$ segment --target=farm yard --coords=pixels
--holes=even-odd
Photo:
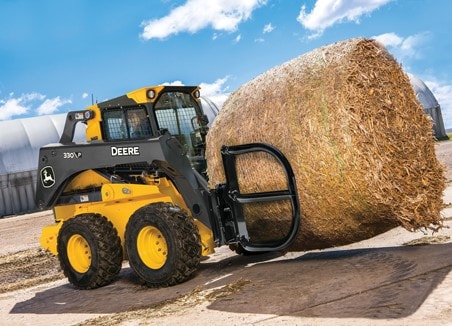
[[[319,325],[360,325],[364,323],[375,325],[423,325],[427,322],[433,325],[444,325],[452,320],[452,254],[452,140],[436,144],[436,153],[439,160],[449,168],[446,176],[448,187],[445,192],[444,227],[438,232],[409,232],[399,227],[367,240],[336,248],[283,254],[271,253],[254,256],[238,256],[227,248],[222,248],[201,263],[199,271],[187,282],[168,288],[153,289],[143,286],[128,266],[124,264],[118,280],[111,285],[94,290],[80,291],[69,284],[60,270],[58,260],[39,248],[38,238],[42,227],[52,222],[53,217],[50,211],[0,219],[1,246],[0,251],[0,316],[2,325],[95,325],[198,324],[236,325],[241,324],[272,325],[298,324]]]

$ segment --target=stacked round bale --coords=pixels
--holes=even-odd
[[[445,187],[443,166],[436,160],[431,123],[416,98],[408,78],[399,65],[383,46],[372,40],[357,38],[319,48],[274,68],[242,86],[229,97],[210,129],[207,141],[208,174],[211,187],[225,181],[220,152],[221,146],[258,142],[269,143],[283,152],[291,164],[295,174],[300,204],[302,211],[300,230],[291,250],[318,249],[355,242],[372,237],[400,225],[412,231],[422,228],[437,229],[443,224],[440,212],[443,207],[442,194]],[[240,155],[237,162],[241,193],[286,189],[285,177],[279,164],[265,152]],[[287,231],[291,214],[290,204],[286,202],[250,203],[244,209],[252,241],[266,241],[282,237]]]

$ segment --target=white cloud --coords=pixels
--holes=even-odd
[[[215,96],[222,94],[227,93],[227,87],[225,87],[225,84],[229,78],[227,75],[226,77],[219,79],[217,79],[214,83],[208,84],[210,83],[202,83],[199,85],[201,88],[201,95],[206,97],[210,97]]]
[[[228,91],[228,87],[225,87],[225,84],[229,78],[229,76],[216,80],[213,84],[205,83],[200,83],[201,91],[201,96],[207,98],[216,104],[217,108],[221,108],[223,104],[229,96],[230,92]]]
[[[0,120],[7,120],[13,117],[14,116],[25,114],[28,112],[29,108],[25,105],[24,105],[22,100],[19,98],[9,98],[11,99],[4,100],[0,100]]]
[[[401,46],[399,45],[403,43],[403,38],[394,33],[386,33],[376,36],[371,37],[386,47],[396,47]]]
[[[417,48],[424,44],[427,39],[428,39],[429,35],[429,33],[425,32],[427,33],[422,33],[407,37],[402,43],[401,45],[401,49],[405,55],[417,57],[418,53]]]
[[[429,36],[429,32],[424,32],[418,34],[412,35],[405,38],[398,35],[394,33],[387,33],[371,37],[383,45],[394,55],[399,59],[402,60],[406,58],[418,58],[422,55],[418,49],[428,40]]]
[[[264,34],[272,32],[275,28],[270,22],[269,24],[265,25],[263,29],[263,32]]]
[[[63,106],[63,105],[72,103],[72,101],[68,99],[62,99],[58,96],[56,97],[51,99],[47,99],[42,103],[39,106],[36,110],[37,114],[40,115],[52,114],[58,111],[59,107]]]
[[[237,36],[234,41],[236,42],[234,43],[236,43],[240,42],[241,38],[241,34],[237,35]]]
[[[268,0],[189,0],[183,5],[175,8],[166,16],[158,19],[142,22],[143,30],[141,37],[147,41],[154,38],[161,39],[183,32],[195,33],[209,26],[215,30],[231,32],[236,31],[240,23],[249,19],[254,10],[266,4]]]
[[[89,94],[85,92],[85,93],[82,94],[82,99],[86,99],[89,95]]]
[[[162,85],[169,86],[184,86],[184,83],[181,81],[177,80],[177,81],[170,82],[166,82],[162,83]]]
[[[297,19],[305,28],[313,32],[310,38],[314,38],[322,35],[323,31],[337,23],[348,21],[359,23],[359,18],[363,15],[367,14],[394,0],[317,0],[312,11],[307,13],[305,4],[303,5]]]
[[[35,110],[34,108],[36,107],[36,113],[40,115],[46,114],[50,114],[56,112],[58,108],[67,103],[71,103],[71,101],[67,99],[62,99],[58,97],[51,99],[46,99],[46,96],[39,93],[34,92],[32,93],[27,93],[17,97],[14,96],[14,93],[10,93],[8,98],[4,99],[0,99],[0,120],[6,120],[22,115],[29,113]]]
[[[23,94],[20,98],[21,100],[25,102],[40,101],[44,100],[46,96],[36,92],[31,93]],[[13,96],[14,94],[12,93],[9,95]]]
[[[38,93],[35,92],[31,93],[23,94],[18,97],[14,97],[14,93],[10,93],[8,98],[4,99],[0,99],[0,120],[7,120],[13,117],[21,115],[28,113],[34,101],[40,101],[44,100],[45,96]]]
[[[447,82],[441,81],[434,78],[428,80],[424,80],[424,82],[431,91],[437,100],[441,108],[444,124],[446,128],[452,128],[452,84]]]

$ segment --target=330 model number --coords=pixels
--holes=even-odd
[[[63,155],[63,159],[78,159],[82,157],[82,153],[80,152],[64,152]]]

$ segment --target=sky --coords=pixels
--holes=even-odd
[[[17,119],[83,109],[94,101],[99,102],[119,96],[138,88],[160,84],[183,85],[200,85],[202,94],[221,105],[227,95],[255,77],[273,67],[321,46],[356,37],[374,38],[381,42],[403,67],[404,71],[415,75],[424,81],[433,93],[441,106],[445,127],[452,128],[452,1],[448,0],[179,0],[96,0],[0,0],[0,120]]]

